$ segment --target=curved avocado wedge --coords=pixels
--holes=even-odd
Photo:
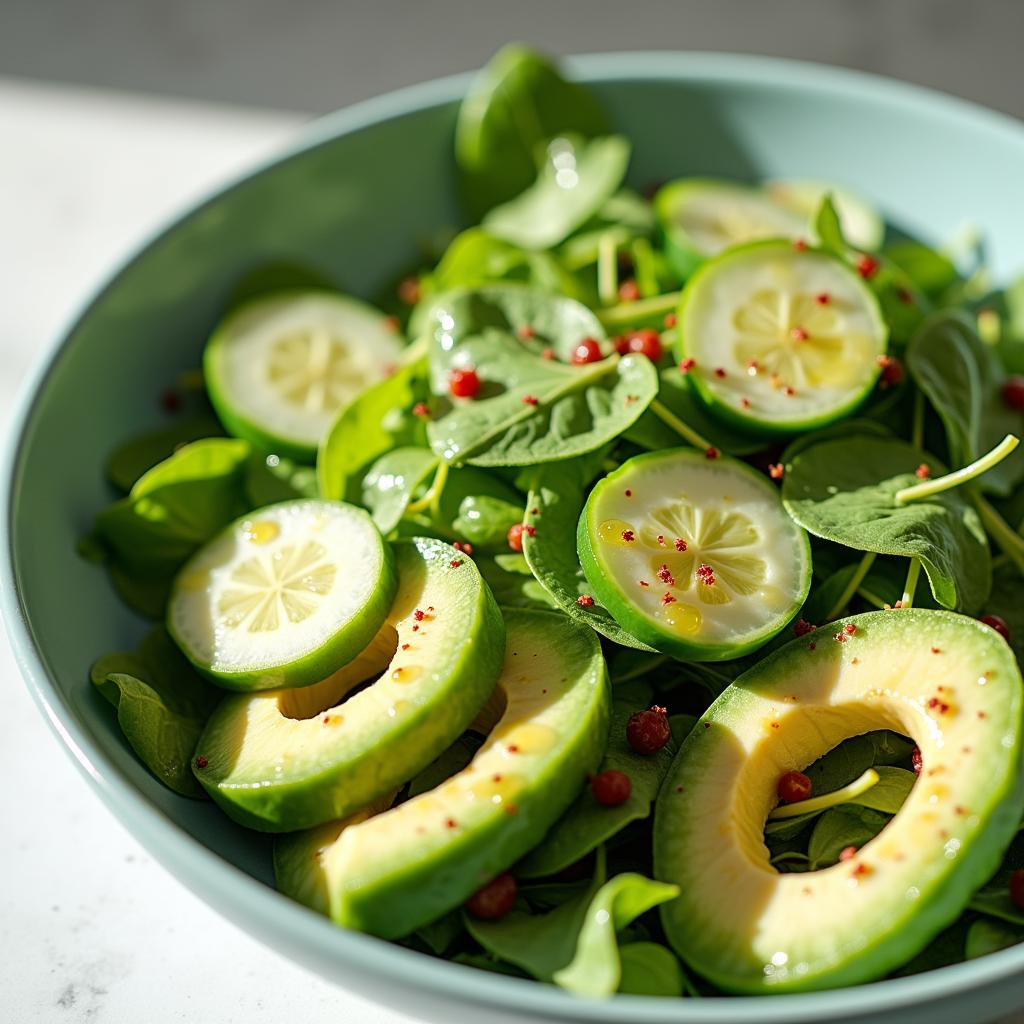
[[[464,731],[493,690],[504,648],[504,627],[499,609],[473,562],[442,541],[421,538],[393,545],[399,589],[382,628],[358,658],[314,686],[226,697],[216,709],[199,741],[193,763],[195,775],[211,796],[234,821],[261,831],[286,832],[310,827],[353,813],[398,786],[429,763]],[[375,680],[345,701],[346,694],[370,679]]]
[[[403,936],[461,904],[478,888],[532,849],[574,800],[588,772],[595,770],[601,758],[608,730],[609,683],[596,634],[558,613],[535,610],[506,610],[507,647],[494,703],[505,708],[490,734],[467,767],[437,787],[376,816],[333,823],[300,835],[278,839],[273,857],[279,890],[331,917],[339,925],[388,938]]]
[[[658,798],[654,830],[655,877],[679,885],[682,894],[661,912],[670,945],[690,966],[726,991],[757,994],[822,989],[876,980],[909,960],[964,910],[973,892],[993,874],[1019,825],[1024,799],[1022,760],[1023,681],[1012,652],[997,633],[974,620],[948,612],[915,609],[859,615],[786,645],[740,677],[712,706],[681,747]],[[911,737],[922,751],[923,770],[900,810],[878,836],[846,860],[816,872],[780,874],[771,866],[762,835],[766,817],[775,805],[778,780],[786,772],[803,769],[848,736],[887,728]]]

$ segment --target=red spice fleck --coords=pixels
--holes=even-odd
[[[639,585],[642,587],[649,587],[649,585],[648,581],[643,580],[639,580]]]
[[[453,559],[450,563],[450,568],[456,568],[460,567],[463,563],[463,559]]]
[[[769,475],[771,479],[776,480],[782,479],[784,475],[784,466],[781,462],[774,464],[770,464],[768,468]]]
[[[635,539],[635,534],[633,530],[626,529],[621,532],[621,537],[624,542],[629,543],[633,542]]]
[[[537,397],[533,395],[528,394],[523,396],[522,403],[531,406],[537,406],[539,401]]]
[[[1010,641],[1010,631],[1007,623],[1003,617],[993,614],[987,614],[980,617],[979,621],[993,629],[998,633],[1006,640]]]
[[[663,350],[660,336],[657,330],[646,328],[627,333],[616,340],[617,351],[621,354],[641,354],[653,361],[660,360]]]
[[[631,779],[626,773],[616,770],[607,770],[590,777],[590,784],[593,795],[600,805],[610,807],[619,806],[628,800],[631,794]]]
[[[518,805],[511,803],[506,803],[503,808],[505,813],[510,816],[514,816],[518,814]]]
[[[839,643],[843,643],[847,642],[847,635],[843,632],[839,632],[833,635],[833,639]]]
[[[412,627],[412,631],[415,632],[419,630],[419,624],[414,623]]]
[[[1010,878],[1009,885],[1010,896],[1014,904],[1020,909],[1024,910],[1024,869],[1018,869],[1013,872]]]
[[[760,371],[760,365],[757,359],[751,359],[747,364],[748,373],[752,375],[757,375]]]
[[[631,498],[633,493],[631,489],[626,489],[624,493],[627,498]]]
[[[978,711],[977,713],[977,717],[982,720],[987,718],[987,715],[985,711]]]
[[[874,276],[880,268],[880,262],[875,258],[867,254],[863,254],[857,261],[856,266],[857,271],[863,279],[868,280]]]
[[[695,575],[700,582],[707,586],[715,586],[716,580],[713,568],[706,563],[700,563],[695,571]]]
[[[506,748],[507,752],[511,754],[516,754],[520,751],[518,745],[514,744],[509,744]]]
[[[800,342],[808,340],[809,336],[809,332],[802,326],[793,327],[790,332],[791,338],[795,341]]]
[[[941,648],[940,648],[936,646],[932,646],[931,649],[931,653],[936,654],[942,653],[941,652]]]
[[[593,597],[589,595],[581,595],[577,597],[576,602],[580,607],[591,607],[594,603]]]
[[[902,600],[898,600],[894,603],[893,608],[897,610],[901,609],[903,607],[902,602]]]
[[[676,582],[667,564],[662,564],[656,573],[659,580],[667,586],[674,586]]]
[[[843,628],[845,633],[852,636],[856,633],[857,629],[856,625],[853,623],[847,623]]]
[[[518,893],[516,880],[510,872],[503,872],[474,893],[466,903],[466,908],[473,917],[482,920],[496,920],[505,916],[515,905]]]
[[[472,555],[473,551],[473,545],[467,542],[454,541],[452,545],[455,549],[468,555]]]
[[[803,773],[798,771],[790,771],[781,776],[777,785],[777,792],[780,799],[787,804],[799,802],[809,798],[813,790],[813,784],[811,779]]]
[[[680,793],[684,792],[684,787],[680,785],[680,786],[675,787],[675,791],[676,793]]]
[[[927,707],[930,709],[937,709],[941,715],[949,711],[950,705],[942,701],[939,698],[933,697],[927,701]]]
[[[178,412],[182,408],[183,400],[181,394],[177,391],[173,389],[165,389],[160,396],[160,405],[164,412],[171,414]]]
[[[807,647],[809,648],[807,649],[812,651],[816,649],[816,642],[813,642],[813,641],[808,643]]]
[[[711,723],[709,722],[704,722],[702,726],[706,729],[710,729],[711,727]]]
[[[808,246],[807,240],[800,238],[793,240],[793,247],[796,251],[801,252],[805,251]]]
[[[929,466],[925,463],[921,463],[915,471],[915,475],[918,479],[925,480],[929,479],[931,476],[931,471]]]
[[[510,549],[515,552],[522,552],[523,548],[523,535],[526,531],[526,526],[522,523],[516,523],[511,526],[507,532],[507,542]]]
[[[661,602],[662,606],[667,606],[671,604],[676,602],[676,598],[670,593],[666,591],[661,598]]]
[[[896,291],[897,298],[902,304],[909,305],[914,305],[914,297],[910,290],[904,287],[899,287]]]
[[[497,783],[501,781],[502,777],[501,773],[496,773],[492,775],[492,781]]]
[[[664,318],[663,322],[665,329],[673,329],[677,324],[677,315],[674,313],[668,313]]]
[[[396,333],[399,331],[401,324],[400,317],[393,315],[384,317],[383,326],[388,330]]]
[[[788,397],[793,397],[796,393],[795,389],[791,386],[787,385],[784,389],[784,394]]]
[[[820,292],[815,297],[815,301],[821,305],[828,305],[831,300],[831,295],[827,292]]]
[[[421,621],[425,618],[425,614],[422,610],[417,608],[414,612],[414,619],[417,621]]]
[[[331,717],[328,713],[323,716],[323,724],[327,724],[331,721]]]
[[[657,535],[657,543],[662,546],[666,545],[665,544],[665,539],[664,535]]]
[[[540,514],[540,512],[539,508],[531,508],[529,511],[530,514],[536,516]]]
[[[523,324],[516,329],[516,333],[519,338],[523,340],[529,340],[535,337],[535,332],[531,325]]]
[[[727,375],[726,370],[721,367],[717,367],[714,371],[715,376],[720,379],[724,379]]]
[[[779,729],[780,727],[780,723],[774,721],[770,723],[771,728],[775,729]]]
[[[857,847],[853,846],[847,846],[839,853],[839,861],[844,862],[852,859],[857,853]]]
[[[1024,411],[1024,377],[1014,375],[1008,378],[1002,386],[1000,393],[1004,404],[1009,408],[1015,411]]]
[[[452,370],[449,374],[449,390],[454,397],[472,398],[479,392],[481,384],[480,378],[472,368],[463,370]]]
[[[720,453],[718,449],[713,446],[709,446],[705,451],[705,458],[709,460],[714,460],[718,458]]]
[[[966,808],[961,805],[956,805],[954,808],[954,813],[959,816],[964,816],[969,812]]]
[[[853,877],[863,877],[872,873],[873,869],[868,865],[862,862],[855,866],[852,872]]]
[[[923,756],[919,747],[915,746],[911,753],[911,763],[915,774],[920,775],[923,767]]]
[[[636,281],[632,279],[628,279],[620,284],[618,291],[618,296],[621,302],[632,302],[636,301],[641,297],[639,287]]]
[[[816,631],[817,626],[809,622],[802,618],[799,618],[793,627],[793,631],[796,636],[800,637]]]
[[[630,716],[626,726],[626,738],[631,748],[638,753],[646,755],[654,754],[665,746],[672,737],[666,708],[655,705],[648,709],[636,712]]]
[[[750,399],[745,397],[740,398],[740,406],[745,409],[750,408],[751,404]]]
[[[404,643],[400,646],[402,650],[407,650],[412,646],[408,643]]]
[[[878,364],[883,368],[879,380],[879,386],[883,389],[896,386],[902,382],[905,374],[903,364],[894,357],[883,355],[878,357]]]
[[[679,552],[685,552],[688,547],[687,541],[682,538],[676,538],[674,542],[674,547]],[[659,537],[659,542],[663,542],[663,538]]]
[[[555,359],[555,352],[553,348],[549,347],[545,347],[541,353],[541,358],[549,361]]]
[[[583,365],[601,360],[603,357],[600,346],[597,340],[591,337],[585,337],[578,342],[573,351],[570,361],[576,365]]]
[[[208,765],[209,761],[207,757],[203,755],[200,755],[195,758],[195,763],[197,768],[201,769],[205,769]]]
[[[420,301],[421,295],[421,288],[419,279],[415,277],[406,277],[398,284],[397,294],[400,301],[405,304],[411,306],[416,304]]]
[[[687,374],[696,367],[696,359],[689,357],[682,360],[679,364],[680,373]]]
[[[422,418],[428,418],[431,413],[427,404],[422,402],[417,402],[412,409],[412,414],[417,417]]]

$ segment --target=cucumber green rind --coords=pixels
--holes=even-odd
[[[806,599],[812,580],[811,548],[807,534],[799,528],[793,532],[793,539],[802,556],[802,568],[799,587],[790,606],[765,628],[735,641],[716,643],[704,642],[696,643],[657,628],[621,591],[592,540],[598,525],[593,518],[603,490],[613,487],[645,461],[681,457],[703,462],[705,455],[692,449],[674,449],[669,451],[649,452],[635,456],[598,482],[591,492],[579,520],[577,531],[577,550],[584,573],[593,590],[594,596],[629,634],[653,649],[684,661],[710,662],[734,659],[755,651],[780,632],[796,614]],[[776,504],[779,500],[777,491],[764,476],[742,462],[719,456],[720,463],[726,463],[755,482]],[[780,505],[779,511],[784,517],[785,513]]]
[[[224,689],[247,692],[289,687],[303,687],[319,682],[356,657],[371,641],[384,621],[396,592],[398,582],[392,550],[373,525],[366,533],[367,540],[378,545],[380,579],[367,601],[344,623],[343,627],[318,648],[299,658],[246,671],[217,671],[197,655],[175,622],[175,606],[179,599],[188,600],[183,585],[193,565],[203,556],[205,545],[182,568],[174,580],[167,603],[166,628],[186,657],[200,673]],[[293,502],[281,502],[241,516],[208,542],[211,546],[258,514],[264,516],[270,511],[310,500],[297,499]],[[365,510],[349,507],[353,515],[372,521]]]
[[[655,877],[680,885],[683,895],[661,910],[662,922],[671,946],[692,968],[726,992],[741,994],[793,993],[860,984],[883,977],[918,954],[935,935],[958,918],[977,889],[995,872],[1019,825],[1024,802],[1023,692],[1019,667],[1004,640],[975,620],[947,611],[912,609],[896,612],[874,612],[842,620],[856,627],[852,640],[839,644],[820,634],[813,652],[805,639],[795,640],[765,658],[741,677],[715,702],[681,747],[659,795],[654,828]],[[753,946],[765,924],[754,913],[749,934],[738,921],[728,919],[735,946],[725,954],[718,935],[708,935],[707,916],[724,910],[718,906],[700,911],[693,904],[700,867],[687,861],[687,843],[716,824],[686,811],[708,793],[693,793],[701,778],[722,778],[723,770],[735,778],[750,754],[738,731],[749,721],[751,730],[760,730],[768,704],[803,699],[786,695],[806,693],[810,701],[826,700],[842,667],[869,656],[867,644],[880,643],[884,659],[913,649],[927,659],[930,644],[952,652],[958,639],[969,648],[968,669],[992,671],[987,692],[965,702],[967,721],[975,720],[971,701],[983,702],[989,716],[998,715],[1001,741],[975,753],[979,760],[969,817],[955,815],[947,800],[945,810],[959,837],[955,847],[900,846],[908,857],[928,857],[914,880],[914,899],[897,888],[882,914],[876,906],[867,927],[857,928],[858,890],[851,886],[844,907],[824,907],[816,919],[807,907],[792,908],[815,941],[821,930],[837,932],[841,954],[821,957],[802,972],[775,970]],[[885,884],[886,861],[863,884]],[[871,859],[871,845],[862,848],[865,861]],[[773,913],[782,917],[785,908],[774,904]],[[739,821],[735,835],[743,835],[744,823]],[[808,674],[808,665],[820,667],[817,674]],[[842,864],[827,871],[851,870]],[[763,850],[765,872],[770,870]]]
[[[544,679],[556,684],[559,671],[566,679],[565,688],[552,705],[541,706],[537,718],[527,716],[523,728],[543,718],[559,733],[534,770],[523,768],[521,784],[510,797],[515,809],[494,801],[461,799],[462,811],[455,806],[460,776],[356,827],[364,831],[346,850],[338,846],[344,858],[330,882],[322,865],[332,859],[330,851],[317,852],[335,840],[328,828],[278,840],[274,853],[275,872],[280,890],[325,912],[339,925],[388,938],[403,936],[463,903],[479,886],[509,867],[538,842],[576,797],[585,777],[600,761],[608,728],[609,684],[600,646],[594,633],[556,612],[519,609],[505,611],[508,639],[503,676],[512,681],[534,661],[533,655],[560,669],[545,672]],[[494,768],[479,766],[481,757],[499,758],[504,771],[515,772],[515,757],[501,754],[501,721],[474,759],[479,774],[489,779]],[[444,817],[449,813],[456,826],[445,828]],[[319,881],[311,886],[310,871]],[[345,843],[345,830],[336,843]],[[506,736],[516,739],[514,727]],[[446,789],[456,794],[445,799]]]
[[[265,777],[234,778],[235,760],[228,750],[239,729],[245,729],[250,700],[269,698],[268,693],[225,697],[212,716],[195,750],[209,759],[204,767],[194,766],[195,775],[211,797],[235,822],[263,832],[288,832],[308,828],[349,815],[394,790],[434,760],[465,730],[490,694],[500,668],[505,632],[501,612],[475,566],[449,545],[431,538],[418,538],[393,544],[400,585],[396,603],[409,600],[402,583],[432,573],[452,583],[445,613],[458,621],[457,639],[445,649],[444,663],[430,665],[431,678],[418,681],[403,713],[391,715],[381,703],[371,709],[361,732],[342,752],[328,748],[307,773],[276,775],[272,762],[265,766]],[[391,614],[411,616],[414,608],[401,608]],[[341,711],[343,721],[357,713]]]
[[[864,385],[847,399],[818,414],[786,419],[774,419],[769,421],[730,405],[717,396],[699,371],[689,373],[688,378],[696,396],[712,415],[731,427],[755,437],[784,438],[798,433],[819,429],[855,412],[870,396],[881,372],[881,366],[876,363],[874,369],[865,379]],[[726,262],[751,253],[776,249],[782,252],[793,252],[792,244],[787,240],[767,239],[732,247],[716,257],[706,260],[689,278],[681,296],[677,314],[677,338],[674,351],[679,363],[692,356],[685,331],[687,308],[701,286]],[[834,253],[808,246],[803,252],[831,260],[849,275],[848,282],[856,286],[875,319],[877,356],[883,356],[887,351],[889,331],[877,296],[856,275],[846,262]]]

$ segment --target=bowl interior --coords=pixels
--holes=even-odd
[[[102,571],[76,556],[75,543],[88,531],[93,513],[112,497],[101,475],[103,460],[115,443],[162,419],[157,398],[180,372],[197,366],[202,345],[232,285],[243,272],[266,261],[290,260],[313,264],[366,298],[414,259],[420,242],[459,222],[451,155],[455,102],[466,80],[452,79],[375,101],[321,122],[301,148],[209,200],[158,236],[109,282],[70,331],[40,379],[20,433],[14,433],[10,496],[10,549],[26,634],[12,629],[29,676],[67,742],[114,802],[123,801],[126,786],[140,794],[149,812],[135,808],[135,828],[152,844],[160,821],[173,823],[250,876],[270,884],[269,844],[229,823],[212,805],[178,798],[150,777],[127,749],[108,706],[89,687],[88,666],[102,652],[133,647],[147,626],[119,603]],[[756,59],[649,54],[582,59],[574,67],[597,88],[635,148],[631,177],[634,186],[693,172],[749,179],[767,176],[820,177],[849,185],[872,199],[899,225],[929,238],[944,239],[970,221],[985,231],[997,276],[1024,266],[1024,205],[1019,198],[1024,130],[998,117],[946,98],[848,73]],[[8,616],[18,613],[8,594]]]

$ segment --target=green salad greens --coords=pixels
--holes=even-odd
[[[911,237],[844,186],[802,179],[750,183],[679,176],[651,190],[630,175],[631,144],[597,95],[524,46],[507,46],[478,76],[459,109],[453,152],[468,223],[441,249],[402,267],[373,303],[344,294],[317,268],[271,265],[241,279],[207,345],[202,368],[165,393],[166,424],[127,439],[104,463],[114,497],[80,547],[151,627],[135,653],[104,654],[90,669],[96,695],[112,704],[125,741],[155,778],[183,797],[208,799],[249,829],[275,833],[274,868],[281,890],[337,922],[470,967],[556,985],[590,999],[621,993],[676,998],[828,988],[926,970],[1024,942],[1024,694],[1019,663],[1024,643],[1024,280],[995,286],[978,254]]]

